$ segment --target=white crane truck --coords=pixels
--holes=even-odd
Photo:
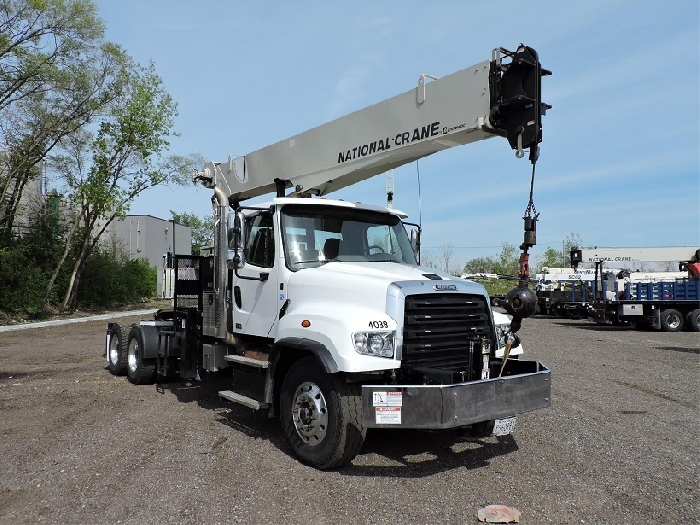
[[[516,415],[551,405],[551,372],[543,363],[511,358],[521,320],[534,312],[534,295],[527,287],[527,249],[535,244],[535,217],[525,217],[525,239],[521,264],[523,280],[510,296],[508,308],[513,317],[508,334],[496,326],[486,290],[479,285],[419,265],[420,228],[403,221],[405,214],[394,209],[322,198],[325,194],[444,149],[500,135],[506,137],[519,158],[529,147],[533,173],[541,139],[541,117],[549,107],[540,100],[541,77],[550,73],[542,68],[535,50],[522,45],[514,52],[496,48],[490,59],[440,79],[421,74],[417,88],[249,154],[220,163],[209,163],[193,177],[212,190],[216,223],[213,256],[175,256],[176,278],[173,309],[157,311],[153,319],[128,327],[108,323],[105,351],[111,373],[126,374],[133,384],[146,384],[175,373],[190,379],[226,368],[232,370],[233,385],[219,396],[278,418],[292,451],[302,462],[324,470],[349,463],[359,452],[368,428],[425,429],[475,429],[502,436],[512,430]],[[249,205],[242,202],[274,192],[277,196],[265,204]]]

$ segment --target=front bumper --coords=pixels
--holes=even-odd
[[[514,416],[526,412],[551,406],[551,372],[545,365],[536,361],[508,360],[503,377],[449,385],[362,385],[363,425],[368,428],[448,429],[466,426],[476,423]],[[500,368],[496,372],[491,375],[497,375]]]

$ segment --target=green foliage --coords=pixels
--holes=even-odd
[[[10,238],[21,198],[27,184],[38,176],[37,164],[65,137],[91,121],[107,100],[115,62],[125,55],[117,46],[101,46],[104,28],[97,14],[97,7],[89,0],[48,0],[28,2],[24,0],[3,0],[0,4],[0,92],[0,142],[6,155],[0,157],[0,226],[6,241]]]
[[[58,259],[63,254],[63,244],[66,233],[65,228],[50,214],[39,213],[30,224],[28,233],[22,237],[17,237],[0,247],[0,311],[13,316],[36,318],[44,318],[50,309],[58,305],[69,284],[70,270],[66,267],[58,274],[53,291],[49,296],[46,305],[44,299],[47,285]],[[108,249],[95,251],[87,260],[85,274],[79,285],[77,307],[109,307],[153,297],[156,293],[157,270],[144,261],[130,260],[115,250]],[[77,254],[72,250],[69,256],[74,259]]]
[[[104,41],[104,25],[92,0],[0,0],[0,181],[0,247],[3,251],[2,277],[11,289],[0,298],[0,308],[36,312],[56,303],[59,293],[64,294],[60,309],[74,308],[80,304],[103,304],[149,293],[139,281],[146,279],[141,268],[96,252],[100,238],[113,219],[126,213],[133,198],[152,186],[172,182],[184,184],[194,165],[201,166],[201,156],[166,156],[177,110],[177,105],[166,91],[152,63],[146,68],[134,62],[119,45]],[[53,232],[44,229],[33,238],[15,239],[17,217],[21,216],[20,202],[27,184],[40,175],[39,163],[43,161],[47,172],[64,194],[69,210],[54,220]],[[95,271],[82,282],[84,268],[88,265]],[[37,303],[37,289],[44,286],[44,300]],[[109,284],[112,278],[119,278],[122,285],[118,287]],[[134,276],[120,274],[127,265]]]
[[[192,232],[192,255],[199,255],[202,247],[207,246],[211,241],[214,235],[215,221],[213,216],[204,217],[200,217],[192,213],[183,212],[181,215],[171,210],[172,220],[191,228]]]
[[[509,280],[480,280],[479,282],[484,285],[484,286],[491,297],[499,295],[505,295],[512,289],[517,285],[517,281]]]
[[[549,246],[545,251],[542,256],[538,258],[534,266],[536,272],[540,272],[544,268],[566,268],[571,267],[570,252],[572,248],[584,248],[583,243],[580,236],[576,233],[570,233],[562,242],[562,252]]]
[[[489,273],[505,275],[517,275],[519,270],[519,253],[516,247],[506,242],[502,244],[501,252],[495,257],[488,256],[471,259],[464,265],[464,273]]]
[[[3,291],[0,295],[0,311],[23,315],[37,313],[42,307],[46,275],[39,266],[32,264],[32,250],[28,243],[25,242],[0,249],[0,287]]]
[[[145,298],[153,298],[156,294],[157,272],[156,268],[150,266],[146,259],[120,261],[114,258],[109,252],[99,250],[94,252],[85,265],[78,291],[78,306],[87,307],[100,307],[107,308],[114,305],[140,301]]]

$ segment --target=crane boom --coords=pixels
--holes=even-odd
[[[277,191],[278,196],[283,196],[284,188],[293,188],[304,194],[324,195],[439,151],[449,148],[489,138],[495,135],[507,136],[512,147],[522,156],[522,150],[529,147],[531,161],[536,161],[538,144],[541,140],[541,116],[549,106],[540,101],[540,77],[550,73],[541,68],[537,54],[533,49],[522,45],[513,53],[501,48],[494,50],[492,58],[447,76],[427,82],[428,75],[420,75],[417,87],[406,92],[240,157],[231,157],[224,163],[209,162],[194,178],[210,188],[217,188],[231,203]],[[501,52],[512,61],[505,65],[501,60]]]

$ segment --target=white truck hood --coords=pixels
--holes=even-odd
[[[380,365],[384,368],[398,367],[400,362],[377,357],[358,355],[350,345],[350,333],[359,330],[367,330],[367,322],[375,322],[391,331],[394,326],[389,314],[390,287],[394,282],[400,288],[410,289],[412,293],[435,293],[435,288],[441,285],[451,287],[450,293],[466,293],[487,296],[485,288],[480,284],[457,278],[433,269],[390,262],[337,262],[333,261],[319,267],[303,269],[289,275],[286,288],[286,297],[289,301],[287,310],[279,325],[281,337],[304,338],[314,333],[313,339],[333,350],[334,358],[340,370],[354,372],[378,369]],[[510,322],[506,315],[499,318],[499,323]],[[504,349],[500,348],[496,351],[497,356],[502,355]],[[514,350],[511,355],[521,353]]]
[[[356,303],[364,306],[379,305],[383,308],[386,303],[387,288],[391,283],[405,281],[430,281],[437,283],[448,281],[457,285],[463,292],[477,294],[487,294],[482,285],[460,279],[433,269],[390,262],[330,262],[320,267],[300,270],[290,276],[288,284],[288,297],[294,302],[294,295],[302,293],[305,300],[313,300],[326,301],[330,297],[340,298],[345,303]],[[430,280],[431,275],[441,276],[442,280]]]

